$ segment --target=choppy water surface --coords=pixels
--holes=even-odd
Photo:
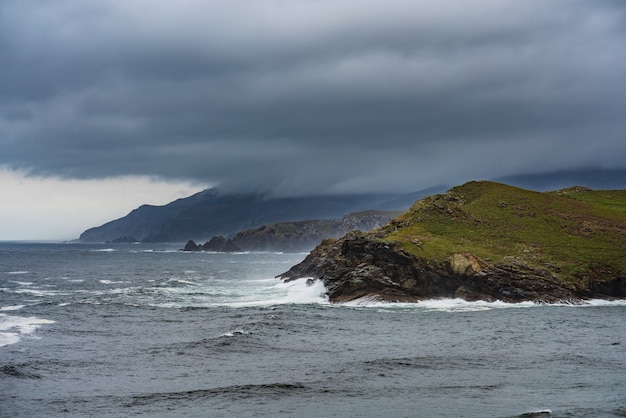
[[[532,304],[468,303],[454,299],[414,304],[384,304],[361,301],[344,305],[330,305],[323,296],[324,287],[300,281],[284,284],[272,278],[304,258],[304,254],[241,253],[237,254],[184,253],[171,246],[123,245],[31,244],[0,244],[0,417],[65,416],[336,416],[347,417],[372,416],[510,417],[529,416],[574,417],[626,417],[626,303],[594,301],[582,306],[544,306]]]

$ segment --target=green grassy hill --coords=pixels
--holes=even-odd
[[[543,193],[526,190],[498,183],[482,181],[472,182],[453,188],[444,194],[433,195],[415,203],[410,210],[380,230],[375,236],[379,240],[401,246],[407,253],[419,258],[442,262],[455,253],[470,253],[490,263],[520,262],[535,268],[547,269],[560,279],[582,286],[591,279],[595,281],[613,278],[617,272],[626,272],[626,190],[608,191],[596,191],[576,187],[555,192]]]

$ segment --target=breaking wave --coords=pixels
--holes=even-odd
[[[548,306],[548,304],[528,301],[527,302],[511,303],[499,301],[490,302],[484,301],[476,301],[470,302],[462,299],[454,298],[432,299],[412,303],[400,302],[386,302],[378,300],[373,297],[364,297],[352,301],[343,303],[343,306],[362,308],[374,308],[382,310],[416,310],[450,312],[468,312],[485,311],[497,309],[515,309]],[[616,300],[614,301],[595,299],[580,302],[575,304],[569,303],[557,303],[549,304],[549,306],[576,307],[613,306],[626,306],[626,300]]]

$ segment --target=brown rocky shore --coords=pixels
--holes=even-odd
[[[550,227],[551,217],[538,215],[540,209],[546,213],[559,202],[562,196],[552,195],[546,201],[539,193],[522,191],[517,194],[528,206],[524,209],[517,209],[511,216],[522,219],[523,223],[510,222],[511,228],[522,232],[506,232],[501,238],[501,254],[487,253],[480,244],[483,235],[493,239],[494,233],[488,230],[498,228],[496,216],[478,209],[475,191],[466,187],[416,203],[409,213],[394,220],[381,229],[367,233],[353,231],[339,239],[326,239],[300,263],[278,277],[288,281],[303,278],[324,281],[331,302],[343,302],[365,297],[379,300],[408,302],[437,298],[460,298],[470,301],[480,300],[513,302],[532,301],[549,303],[560,302],[576,303],[591,298],[609,299],[626,297],[626,275],[619,264],[611,263],[612,257],[625,255],[616,245],[626,248],[626,225],[620,217],[613,225],[605,213],[601,216],[584,212],[588,225],[602,225],[602,238],[613,244],[605,250],[607,261],[592,260],[573,273],[567,270],[567,262],[556,259],[541,238],[532,239],[537,221],[544,229]],[[589,235],[579,234],[577,229],[567,230],[562,226],[564,239],[571,245],[580,245],[579,240],[590,239]],[[450,230],[475,238],[468,244],[453,244]],[[428,249],[429,242],[439,244],[446,237],[446,253],[433,255]],[[492,210],[502,212],[513,204],[513,197],[509,197],[508,202],[494,201]],[[543,202],[532,206],[527,196]],[[579,213],[578,203],[574,202],[572,213]],[[489,254],[488,258],[480,258],[474,253]],[[493,248],[500,248],[498,243],[489,241]],[[532,210],[534,217],[527,216],[526,210]],[[587,244],[597,245],[596,241],[583,241]],[[606,230],[611,228],[614,235],[607,235]],[[457,229],[444,229],[442,225],[450,226]],[[506,189],[510,196],[517,195]],[[595,254],[581,253],[588,257]],[[536,235],[544,237],[548,233]]]

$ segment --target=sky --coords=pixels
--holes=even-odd
[[[433,186],[508,175],[585,168],[625,169],[626,157],[626,2],[619,0],[385,0],[177,0],[47,0],[0,1],[0,229],[0,239],[54,239],[79,235],[82,230],[121,216],[143,203],[162,204],[214,185],[227,192],[262,191],[277,195],[295,195],[384,191],[410,192]]]

